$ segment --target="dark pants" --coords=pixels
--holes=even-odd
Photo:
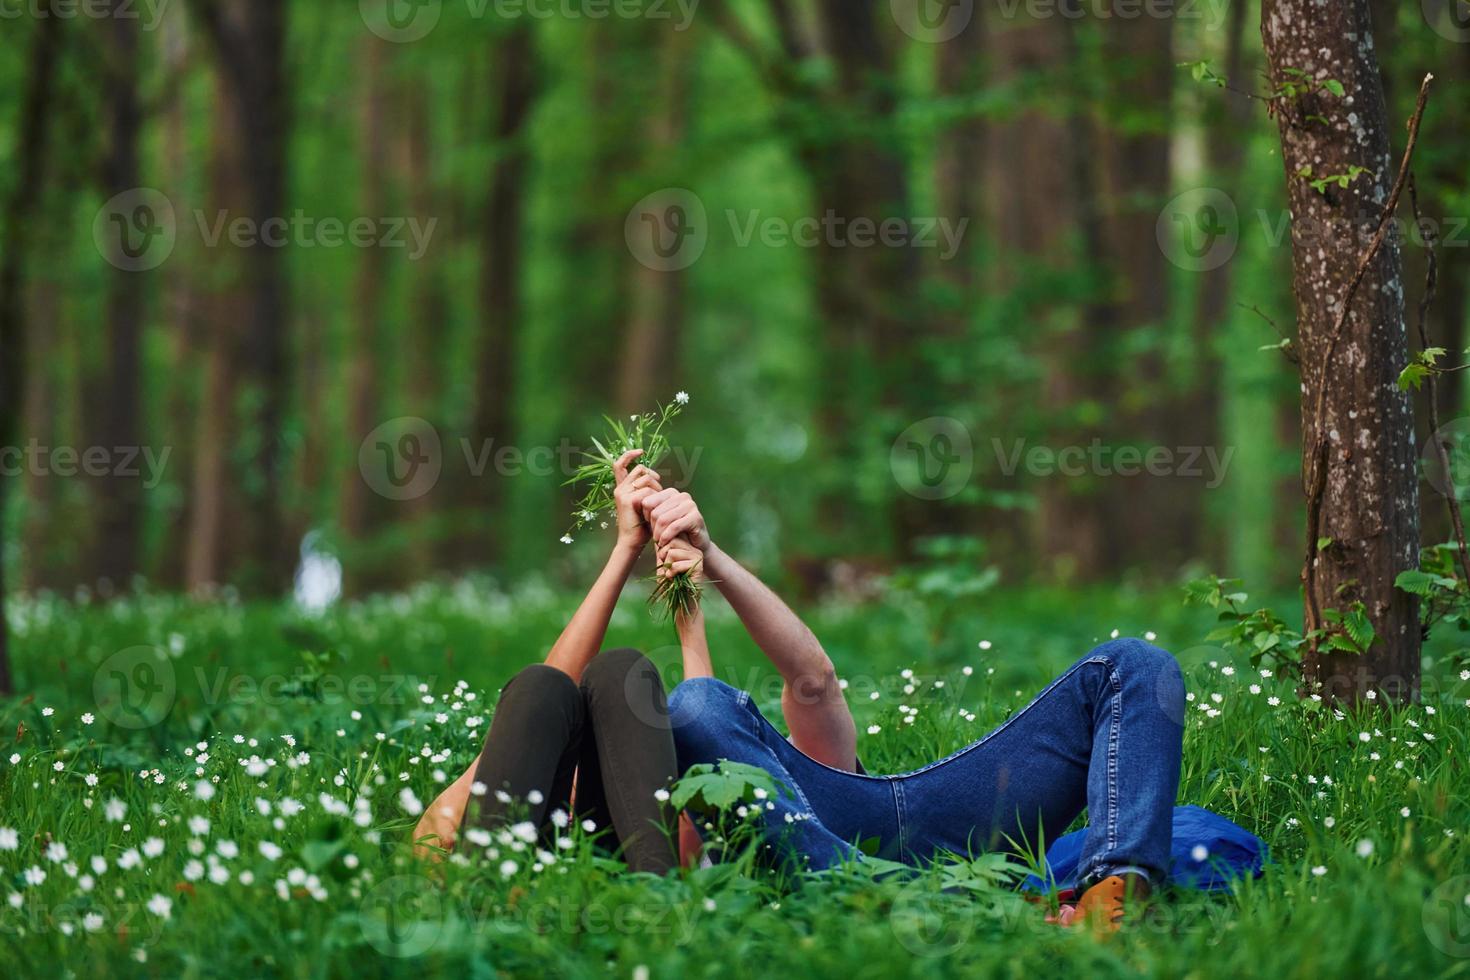
[[[528,819],[547,834],[553,811],[572,812],[570,796],[576,774],[576,819],[593,819],[600,832],[611,827],[612,837],[602,839],[620,851],[632,870],[661,874],[678,864],[671,810],[654,797],[678,776],[664,689],[656,667],[636,650],[619,649],[600,653],[585,670],[579,686],[564,672],[544,664],[531,664],[516,675],[502,691],[474,778],[486,787],[485,795],[471,798],[464,821],[490,830],[511,819]],[[539,804],[528,801],[533,790],[539,793]],[[510,794],[509,805],[496,793]]]

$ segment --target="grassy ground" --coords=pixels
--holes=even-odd
[[[1469,683],[1429,665],[1434,684],[1423,705],[1342,718],[1201,641],[1209,618],[1181,606],[1177,594],[997,592],[956,603],[896,595],[878,606],[814,609],[811,619],[848,683],[864,760],[876,771],[910,768],[966,743],[1024,703],[1052,674],[1112,632],[1156,635],[1184,664],[1191,694],[1180,800],[1211,807],[1266,838],[1278,863],[1230,897],[1167,892],[1147,922],[1109,944],[1052,928],[986,861],[939,868],[912,880],[875,880],[861,868],[790,882],[728,864],[666,879],[627,875],[595,855],[579,827],[551,854],[512,837],[496,843],[493,860],[449,864],[431,881],[405,847],[417,810],[476,753],[499,684],[547,647],[577,598],[527,584],[512,595],[466,584],[371,601],[312,619],[282,607],[196,604],[159,596],[94,607],[41,599],[15,608],[19,685],[32,696],[0,706],[0,798],[0,956],[22,975],[162,975],[539,975],[645,977],[796,973],[851,978],[966,971],[1000,975],[1105,975],[1460,976],[1470,973]],[[711,641],[720,677],[754,690],[773,718],[780,688],[718,599],[710,601]],[[669,627],[652,624],[632,593],[618,610],[608,644],[644,647],[672,675],[677,656]]]

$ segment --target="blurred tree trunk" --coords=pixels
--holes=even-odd
[[[196,338],[201,329],[198,291],[191,254],[184,254],[183,243],[178,243],[167,275],[162,276],[163,316],[168,332],[169,377],[162,430],[170,448],[171,470],[185,475],[177,487],[181,491],[161,512],[164,526],[169,530],[153,564],[152,577],[162,589],[184,589],[187,545],[175,530],[191,526],[189,483],[187,477],[193,462],[192,435],[199,402],[197,393],[199,372]],[[162,147],[163,189],[175,203],[189,199],[187,105],[182,84],[168,88],[162,107],[163,138]],[[164,68],[170,77],[182,76],[190,59],[189,32],[176,10],[164,18],[158,30]],[[169,479],[165,485],[172,494],[175,482]]]
[[[897,48],[890,35],[888,6],[871,0],[819,0],[815,5],[816,44],[786,0],[770,0],[769,9],[781,49],[781,66],[767,73],[780,99],[777,125],[787,136],[811,186],[814,218],[844,222],[912,218],[907,163],[896,139]],[[920,273],[916,247],[852,247],[844,231],[822,231],[813,253],[816,309],[823,328],[822,348],[825,355],[816,412],[820,443],[830,460],[875,458],[870,447],[889,439],[911,422],[911,395],[929,383],[918,360]],[[903,533],[897,503],[891,495],[880,507],[856,508],[851,477],[828,478],[817,489],[822,534],[833,540],[852,534]],[[822,57],[830,64],[830,82],[813,82],[803,64]],[[866,512],[883,515],[882,523],[864,525]],[[757,46],[737,33],[734,38],[750,52]],[[843,471],[835,466],[814,466],[812,473]],[[756,52],[757,65],[771,59]],[[899,541],[900,552],[911,542]]]
[[[1077,313],[1077,303],[1062,297],[1052,283],[1076,276],[1076,238],[1086,242],[1099,236],[1087,172],[1093,158],[1087,123],[1073,108],[1040,94],[1055,88],[1054,73],[1075,60],[1072,20],[1056,16],[1002,17],[993,14],[987,36],[992,55],[992,85],[1016,88],[1022,108],[992,126],[987,143],[987,194],[999,253],[992,273],[997,291],[1014,296],[1028,333],[1035,338],[1043,373],[1041,403],[1057,409],[1044,423],[1046,438],[1058,445],[1085,445],[1093,433],[1087,405],[1096,403],[1094,330]],[[1096,575],[1103,565],[1104,514],[1095,478],[1051,475],[1041,479],[1033,545],[1049,572],[1063,578]],[[1006,448],[1027,434],[1018,412],[1017,428],[997,435]],[[1025,472],[1005,477],[1021,487],[1028,483]]]
[[[666,405],[679,385],[680,343],[685,312],[686,272],[656,270],[640,262],[633,262],[628,325],[623,337],[615,405],[622,414],[650,411],[655,400]],[[658,105],[647,129],[649,158],[644,163],[643,172],[657,173],[666,169],[683,140],[687,122],[694,35],[689,31],[670,30],[661,22],[653,21],[643,28],[663,35],[656,51],[658,59]]]
[[[360,249],[351,323],[347,345],[347,443],[358,447],[376,425],[386,420],[381,417],[378,355],[384,344],[382,307],[387,269],[385,249],[373,247]],[[387,83],[388,43],[367,32],[360,41],[359,88],[359,213],[372,216],[385,215],[388,157]],[[369,531],[374,507],[369,486],[359,473],[355,455],[344,477],[338,504],[343,544],[343,592],[349,596],[371,588],[377,578],[360,546]]]
[[[147,274],[115,265],[109,271],[103,322],[106,349],[100,403],[88,426],[98,445],[116,453],[124,447],[141,447],[141,347]],[[110,0],[110,16],[98,23],[104,33],[105,84],[104,109],[107,144],[101,169],[103,199],[135,189],[140,185],[138,151],[142,114],[135,82],[139,73],[139,21],[124,15],[127,0]],[[103,594],[126,588],[139,569],[143,499],[142,477],[108,473],[93,478],[92,492],[98,525],[90,561],[92,576]]]
[[[443,271],[444,262],[423,257],[413,266],[411,286],[413,317],[408,352],[409,414],[421,416],[437,426],[443,422],[441,394],[446,386],[446,351],[451,339],[448,327],[451,313]],[[437,231],[447,246],[459,233],[458,208],[446,206],[447,197],[439,192],[433,163],[434,151],[430,114],[432,106],[430,79],[425,76],[415,84],[399,87],[401,105],[399,116],[407,122],[401,131],[399,152],[406,185],[410,188],[410,213],[423,220],[442,215]],[[409,512],[408,581],[420,580],[432,572],[436,505],[444,498],[434,490],[404,502]]]
[[[27,363],[20,428],[26,440],[35,439],[44,445],[57,445],[63,393],[58,388],[56,362],[59,358],[57,337],[61,330],[59,289],[54,282],[34,278],[27,292],[29,341],[25,352]],[[20,587],[32,590],[57,586],[62,581],[58,571],[57,532],[64,503],[60,494],[56,493],[57,478],[42,471],[26,469],[21,497],[26,501],[21,543],[25,572]]]
[[[475,343],[474,407],[468,436],[475,454],[487,464],[482,472],[467,474],[460,483],[460,503],[467,531],[459,536],[456,551],[459,568],[498,561],[505,542],[507,477],[495,471],[495,451],[514,442],[515,377],[520,328],[525,315],[522,265],[526,247],[525,208],[527,194],[526,177],[529,154],[527,123],[538,92],[535,34],[531,21],[524,18],[496,41],[492,95],[496,107],[492,140],[497,153],[488,180],[481,227],[480,254],[479,328]]]
[[[226,550],[232,530],[226,516],[235,506],[227,472],[230,462],[227,452],[235,437],[234,405],[237,393],[237,366],[239,358],[234,320],[241,305],[247,301],[224,242],[206,250],[205,262],[209,293],[205,301],[204,372],[201,402],[196,422],[185,560],[185,585],[194,592],[220,585],[228,578]],[[208,167],[209,197],[215,211],[234,199],[240,179],[237,170],[240,134],[236,128],[216,120],[210,131],[210,155]],[[216,103],[225,101],[223,81],[215,80]]]
[[[1107,378],[1107,442],[1111,448],[1133,445],[1146,454],[1152,447],[1212,446],[1214,419],[1189,414],[1213,408],[1179,392],[1168,351],[1169,284],[1173,270],[1155,237],[1158,215],[1169,196],[1171,99],[1176,71],[1172,48],[1174,16],[1144,16],[1132,19],[1109,17],[1097,21],[1100,100],[1092,104],[1096,152],[1087,169],[1097,179],[1095,194],[1100,210],[1102,251],[1096,254],[1106,278],[1093,312],[1108,363],[1128,365],[1126,373]],[[1204,525],[1200,484],[1171,473],[1162,476],[1145,473],[1136,475],[1102,474],[1107,515],[1104,547],[1110,567],[1147,567],[1172,570],[1196,552]]]
[[[1235,283],[1233,262],[1227,261],[1215,268],[1201,271],[1194,313],[1193,346],[1195,355],[1188,376],[1188,387],[1176,401],[1178,415],[1189,422],[1189,445],[1212,446],[1223,452],[1223,405],[1221,379],[1224,368],[1220,352],[1221,336],[1231,317]],[[1206,103],[1205,136],[1206,164],[1211,184],[1239,201],[1243,183],[1242,169],[1251,128],[1250,98],[1230,88],[1213,91]],[[1248,79],[1243,43],[1249,0],[1230,0],[1226,23],[1226,47],[1222,73],[1235,88],[1246,88]],[[1222,535],[1212,532],[1196,536],[1192,555],[1214,565],[1225,557]],[[1176,481],[1175,493],[1182,493],[1193,485]]]
[[[1319,463],[1326,467],[1318,537],[1332,539],[1328,548],[1313,547],[1306,615],[1307,629],[1323,626],[1313,613],[1362,603],[1377,637],[1365,654],[1307,650],[1303,665],[1308,684],[1321,684],[1324,696],[1356,703],[1370,689],[1398,700],[1418,693],[1420,632],[1416,597],[1394,587],[1396,575],[1418,565],[1419,517],[1412,405],[1395,381],[1407,360],[1402,263],[1397,240],[1391,234],[1372,258],[1352,301],[1339,344],[1333,346],[1332,335],[1342,294],[1358,268],[1367,238],[1375,227],[1398,167],[1391,153],[1381,79],[1371,37],[1367,0],[1349,0],[1325,9],[1311,0],[1264,0],[1262,34],[1273,87],[1292,81],[1288,68],[1341,83],[1348,97],[1338,98],[1322,88],[1274,103],[1293,225],[1294,285],[1302,366],[1302,419],[1305,473],[1312,474],[1318,429],[1330,437]],[[1316,175],[1348,174],[1353,165],[1368,168],[1344,187],[1318,192],[1298,173],[1308,165]]]
[[[262,241],[239,249],[228,244],[228,232],[218,246],[227,255],[236,287],[223,290],[237,295],[238,303],[218,305],[213,329],[227,334],[239,360],[232,445],[243,450],[230,476],[239,501],[230,503],[230,525],[236,530],[210,581],[223,575],[251,594],[278,593],[290,587],[298,534],[287,520],[283,468],[284,421],[290,389],[287,332],[289,321],[285,260],[288,244],[265,245],[266,236],[278,239],[290,236],[280,225],[288,217],[285,196],[290,103],[285,69],[286,7],[284,0],[194,0],[191,7],[213,49],[219,68],[218,128],[232,130],[218,148],[233,155],[228,167],[232,180],[216,189],[225,192],[208,218],[249,219]]]
[[[0,243],[0,447],[20,444],[28,331],[24,297],[26,268],[32,236],[30,225],[43,198],[49,146],[50,108],[54,93],[61,41],[61,17],[49,16],[35,20],[16,132],[19,153],[14,182],[5,200]],[[5,505],[10,479],[0,474],[0,695],[12,695],[14,688],[9,655],[3,532]]]

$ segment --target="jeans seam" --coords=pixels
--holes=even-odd
[[[900,780],[895,777],[887,777],[892,791],[892,797],[894,802],[895,822],[897,829],[897,843],[899,859],[901,860],[907,849],[906,831],[905,822],[903,818],[903,792]]]
[[[1051,691],[1083,667],[1092,664],[1104,664],[1112,674],[1112,663],[1103,655],[1096,655],[1079,661],[1058,677],[1038,694],[1025,706],[984,736],[944,758],[909,772],[893,775],[894,779],[908,779],[930,771],[957,760],[982,746],[1005,731],[1039,703]]]
[[[1121,682],[1114,664],[1109,664],[1109,681],[1115,692],[1111,699],[1112,707],[1109,740],[1108,771],[1109,794],[1108,837],[1108,849],[1110,853],[1117,848],[1118,826],[1118,799],[1119,793],[1117,773],[1118,750],[1121,737],[1122,702],[1123,694]]]

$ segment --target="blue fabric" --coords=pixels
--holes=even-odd
[[[1174,807],[1169,884],[1207,891],[1228,890],[1237,878],[1259,876],[1269,856],[1267,845],[1258,837],[1224,817],[1201,807],[1191,805]],[[1062,836],[1053,843],[1046,855],[1048,870],[1059,891],[1078,886],[1078,866],[1087,832],[1080,830]],[[1046,883],[1032,874],[1023,887],[1037,891],[1046,891]],[[1207,854],[1203,861],[1197,860],[1194,853],[1197,847],[1204,847]]]
[[[1169,653],[1137,639],[1115,639],[1094,649],[994,731],[950,756],[911,772],[892,775],[863,775],[831,768],[801,753],[766,720],[748,694],[712,677],[691,678],[678,685],[669,697],[670,722],[681,768],[729,760],[762,767],[791,791],[768,799],[763,814],[767,838],[781,850],[817,869],[860,857],[851,842],[864,842],[877,857],[921,865],[942,851],[963,854],[1016,846],[1038,848],[1043,840],[1058,839],[1086,806],[1093,822],[1079,849],[1084,876],[1101,877],[1123,868],[1140,868],[1156,881],[1168,874],[1171,810],[1178,789],[1185,700],[1180,668]]]

